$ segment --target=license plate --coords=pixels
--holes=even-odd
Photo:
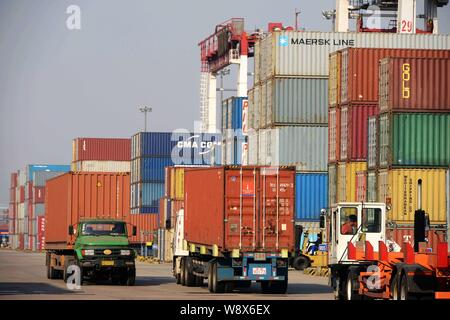
[[[254,257],[255,261],[262,261],[266,260],[266,254],[264,253],[255,253]]]
[[[266,275],[267,271],[266,268],[260,267],[256,267],[252,269],[253,276],[254,275]]]
[[[114,261],[105,260],[101,262],[102,266],[114,266]]]

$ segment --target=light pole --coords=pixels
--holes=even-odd
[[[140,112],[144,113],[145,119],[145,125],[144,132],[147,132],[147,113],[148,113],[152,112],[152,108],[147,106],[144,106],[139,108]]]

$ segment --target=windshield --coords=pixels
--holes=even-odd
[[[82,235],[107,236],[126,236],[126,231],[125,224],[122,222],[87,222],[82,224],[82,228],[81,233]]]

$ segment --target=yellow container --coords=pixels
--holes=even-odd
[[[446,202],[449,196],[450,191],[446,188],[449,182],[447,176],[447,169],[385,169],[378,172],[378,201],[387,203],[391,208],[388,212],[388,219],[398,223],[414,223],[414,211],[418,209],[418,186],[420,180],[422,185],[422,208],[429,216],[431,224],[442,224],[446,223],[447,210],[448,210]]]
[[[341,51],[337,51],[329,55],[329,106],[334,107],[340,103],[339,99],[340,95],[340,88],[339,83],[340,85],[341,65]]]
[[[357,201],[356,197],[357,177],[357,172],[361,171],[365,171],[367,168],[367,162],[346,162],[344,163],[339,163],[338,166],[337,192],[338,194],[337,196],[338,202],[353,202]]]
[[[171,178],[170,187],[170,198],[177,200],[183,200],[184,198],[184,174],[185,168],[179,167],[174,167],[169,169],[171,170],[170,174],[170,180]]]

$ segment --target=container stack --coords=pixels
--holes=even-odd
[[[10,177],[9,200],[9,215],[8,220],[9,239],[9,243],[10,247],[14,249],[18,247],[16,232],[17,222],[17,207],[16,194],[16,190],[18,183],[18,175],[15,171],[15,173],[11,173]]]
[[[9,208],[7,207],[0,207],[0,246],[4,247],[8,243],[9,225],[8,221],[9,219]]]
[[[329,102],[329,126],[328,139],[329,143],[328,162],[328,169],[330,177],[329,192],[329,204],[340,202],[367,201],[376,201],[374,190],[376,175],[376,168],[372,156],[368,156],[368,149],[375,153],[375,136],[367,133],[377,131],[377,125],[371,117],[379,114],[378,97],[378,62],[385,57],[448,57],[448,50],[397,49],[383,48],[346,48],[330,54],[329,63],[330,67]],[[412,47],[416,47],[418,38],[408,39],[407,43]],[[429,43],[430,48],[436,46]]]
[[[223,135],[222,148],[222,159],[221,163],[228,165],[243,165],[247,163],[248,159],[247,145],[248,141],[248,134],[247,130],[248,122],[248,99],[245,97],[230,97],[222,102],[222,131]]]
[[[441,236],[441,241],[445,239],[444,234],[450,210],[448,202],[450,195],[449,185],[450,149],[450,99],[448,95],[450,84],[448,80],[450,73],[450,58],[421,58],[389,57],[379,61],[379,116],[370,119],[369,142],[376,145],[369,147],[370,168],[375,167],[375,179],[368,187],[368,195],[390,206],[388,217],[392,223],[391,236],[395,238],[401,233],[402,237],[406,236],[413,237],[414,212],[418,209],[423,209],[429,216],[433,232]],[[450,51],[446,51],[447,57]]]
[[[113,138],[77,138],[73,140],[72,149],[72,163],[71,168],[73,172],[130,172],[131,139]]]

